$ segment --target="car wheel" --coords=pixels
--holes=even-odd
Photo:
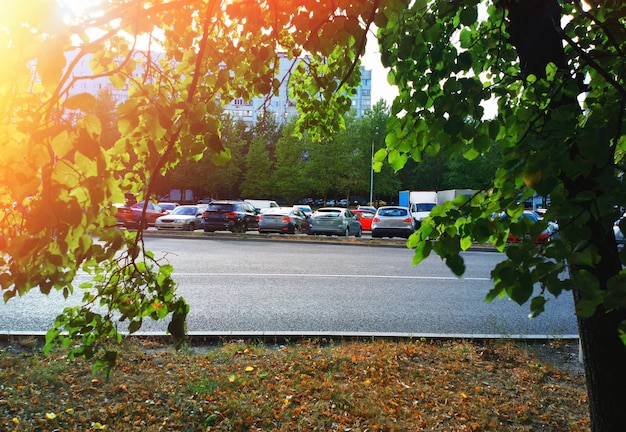
[[[188,227],[188,231],[195,231],[195,224],[192,222],[191,222]]]
[[[343,234],[345,237],[349,237],[350,235],[350,231],[349,227],[346,227],[346,228]]]
[[[355,236],[355,237],[360,238],[362,235],[362,230],[363,229],[359,228],[356,233]]]
[[[376,231],[372,231],[371,235],[373,239],[374,238],[380,238],[381,236]]]

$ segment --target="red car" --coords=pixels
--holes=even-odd
[[[361,225],[363,231],[371,231],[371,226],[375,213],[369,210],[363,209],[355,209],[351,210],[353,214],[358,215],[358,219]]]
[[[130,229],[137,229],[140,225],[144,202],[140,202],[127,206],[129,205],[120,204],[116,205],[117,209],[116,216],[118,226],[123,226]],[[166,214],[168,211],[149,201],[146,210],[145,217],[143,220],[143,227],[154,226],[157,218]]]
[[[541,218],[537,212],[529,210],[525,210],[520,219],[524,218],[528,218],[531,224],[539,222]],[[547,228],[534,238],[534,243],[541,244],[547,243],[550,239],[550,232]],[[521,240],[512,234],[510,232],[507,239],[507,242],[512,243],[517,243]]]

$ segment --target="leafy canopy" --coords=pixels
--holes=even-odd
[[[32,2],[3,2],[0,6],[0,56],[5,64],[0,71],[0,258],[0,286],[5,302],[36,287],[46,294],[55,289],[68,296],[82,292],[84,305],[63,311],[48,334],[49,348],[56,339],[68,346],[74,337],[82,338],[82,344],[72,354],[99,357],[99,367],[111,367],[116,357],[103,341],[120,339],[116,319],[122,321],[130,333],[140,329],[143,318],[160,319],[172,315],[169,331],[180,341],[185,335],[184,319],[190,306],[176,295],[170,268],[143,249],[142,233],[116,230],[115,204],[124,200],[123,191],[135,192],[139,199],[149,198],[156,178],[181,160],[197,160],[206,152],[218,164],[230,158],[222,143],[220,108],[234,99],[273,94],[281,84],[275,77],[280,54],[295,62],[290,88],[302,112],[300,130],[314,124],[321,135],[341,124],[350,104],[349,96],[359,81],[358,56],[363,52],[366,32],[380,13],[381,1],[310,1],[269,2],[244,0],[175,0],[155,2],[144,0],[105,0],[90,3],[79,15],[63,1],[39,0]],[[109,126],[94,111],[96,95],[76,91],[82,84],[103,78],[126,95],[116,108],[118,139],[112,140]],[[93,275],[92,283],[76,286],[73,280],[80,271]],[[88,62],[92,74],[77,74],[81,62]],[[304,54],[309,55],[296,66],[295,59]]]
[[[561,11],[556,1],[527,3],[536,9],[522,18],[544,14],[543,4],[555,4],[556,18],[548,21],[547,30],[555,35],[556,45],[552,47],[549,39],[539,39],[535,50],[547,59],[532,58],[524,51],[525,43],[532,44],[540,25],[523,26],[515,12],[525,2],[509,1],[491,2],[477,1],[417,2],[391,16],[378,32],[385,65],[391,68],[389,80],[399,88],[399,96],[393,103],[387,138],[387,149],[376,154],[378,163],[385,159],[398,171],[411,158],[420,161],[425,155],[462,153],[469,160],[497,149],[503,156],[493,181],[468,201],[462,198],[437,209],[408,244],[416,250],[414,262],[420,262],[434,250],[458,276],[466,269],[459,253],[475,243],[492,243],[508,257],[491,273],[496,284],[487,299],[507,295],[520,304],[530,300],[531,315],[541,314],[549,297],[578,287],[577,313],[585,318],[594,314],[599,306],[605,311],[625,310],[624,281],[626,274],[616,260],[617,249],[611,227],[625,205],[626,189],[621,180],[624,166],[626,85],[624,81],[624,55],[626,51],[625,8],[623,2],[602,2],[602,6],[589,6],[580,2],[563,2]],[[524,200],[538,194],[552,200],[544,220],[532,226],[520,218]],[[559,222],[561,236],[543,248],[532,242],[551,220]],[[505,248],[509,232],[527,240]],[[570,277],[563,276],[569,262]]]

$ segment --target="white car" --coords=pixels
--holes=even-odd
[[[292,206],[294,207],[292,208],[302,211],[305,215],[305,216],[309,217],[311,216],[313,212],[311,207],[309,205],[297,204]]]
[[[244,201],[254,206],[254,207],[258,213],[262,213],[269,208],[278,208],[280,207],[277,202],[272,200],[258,199],[245,199]]]
[[[155,226],[158,230],[178,230],[193,231],[201,227],[201,216],[207,205],[182,205],[182,206],[178,206],[170,213],[156,219]]]

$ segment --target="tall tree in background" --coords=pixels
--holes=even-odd
[[[468,159],[475,159],[496,143],[503,156],[492,182],[472,199],[451,203],[434,213],[409,242],[416,250],[417,263],[434,251],[459,275],[465,270],[460,253],[474,242],[495,244],[507,257],[491,272],[495,285],[487,299],[507,295],[520,304],[530,301],[531,315],[541,314],[551,298],[570,290],[574,295],[589,394],[592,428],[596,431],[615,431],[626,425],[626,307],[626,255],[618,250],[612,228],[626,202],[626,185],[622,182],[626,99],[626,5],[620,1],[593,2],[545,0],[503,0],[492,2],[472,0],[443,2],[417,1],[400,13],[387,16],[379,31],[384,63],[391,68],[390,77],[399,87],[399,96],[393,104],[386,150],[376,155],[400,169],[409,155],[419,161],[423,154],[463,154]],[[536,194],[552,198],[545,220],[558,220],[561,237],[540,248],[533,243],[534,236],[544,228],[547,221],[530,226],[517,219],[523,211],[522,200]],[[504,248],[508,232],[529,240]],[[483,105],[497,103],[497,117],[487,118]],[[510,217],[492,219],[492,214],[505,214]]]
[[[306,170],[307,154],[306,150],[307,146],[307,140],[306,135],[301,138],[294,136],[295,122],[291,121],[282,128],[282,135],[278,140],[276,144],[275,155],[275,168],[272,173],[272,180],[278,196],[284,199],[290,204],[295,204],[299,198],[306,198],[302,194],[307,194],[311,189],[310,180]]]
[[[241,194],[247,198],[258,198],[273,197],[272,184],[273,163],[271,159],[267,143],[263,136],[255,136],[251,144],[245,157],[245,170]]]
[[[234,119],[227,115],[223,116],[220,131],[223,145],[228,156],[225,160],[217,163],[210,157],[211,153],[211,149],[206,149],[202,160],[204,168],[203,173],[199,179],[199,185],[205,192],[205,197],[215,198],[234,199],[240,198],[245,168],[245,150],[249,148],[248,140],[248,128],[244,121]]]

